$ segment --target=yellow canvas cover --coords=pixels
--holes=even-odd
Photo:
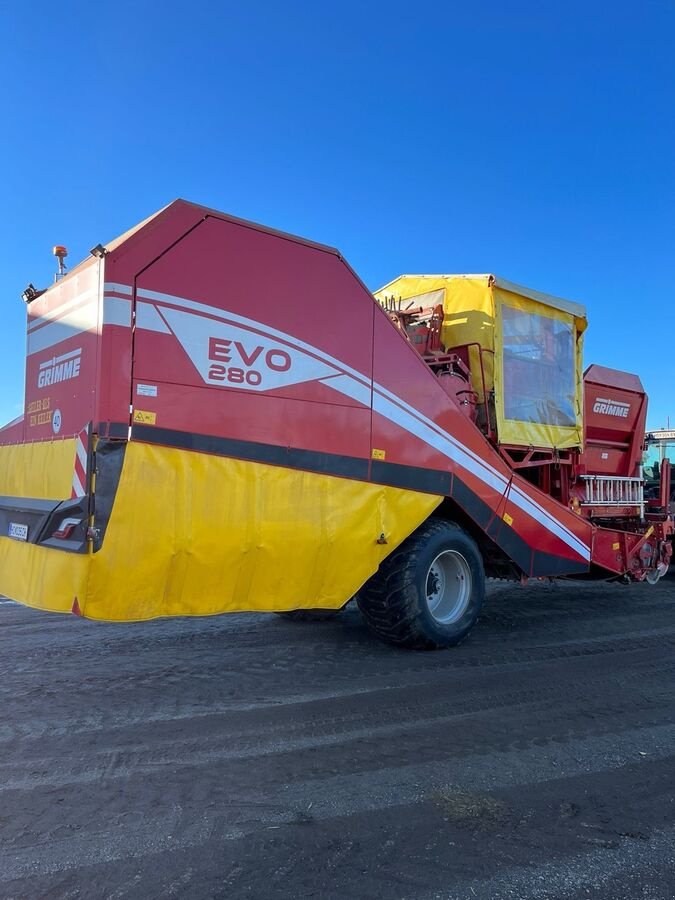
[[[402,307],[442,305],[445,313],[440,337],[445,348],[467,346],[474,387],[481,402],[494,391],[495,414],[499,443],[519,446],[561,449],[582,446],[582,336],[587,324],[584,307],[516,284],[490,274],[478,275],[402,275],[374,293],[381,304],[391,297]]]
[[[143,620],[162,616],[207,615],[241,611],[279,611],[312,607],[341,608],[395,548],[426,519],[443,500],[442,496],[322,474],[132,441],[127,446],[111,517],[101,549],[95,553],[70,553],[0,535],[0,592],[25,604],[48,611],[71,612],[75,600],[82,615],[89,618],[119,621]],[[76,441],[60,441],[0,447],[0,495],[56,500],[70,495]]]

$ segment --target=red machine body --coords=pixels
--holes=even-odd
[[[580,470],[588,473],[630,477],[638,475],[642,460],[647,409],[647,397],[640,380],[636,375],[592,365],[584,373],[584,450],[580,459]]]
[[[672,528],[667,502],[645,502],[642,466],[647,409],[647,396],[638,376],[592,364],[584,373],[584,439],[582,448],[558,451],[532,446],[526,448],[502,444],[488,410],[480,425],[487,439],[520,475],[594,525],[592,565],[639,580],[657,578],[665,572],[670,562]],[[473,386],[485,384],[482,371],[471,372],[469,355],[465,347],[445,347],[439,342],[444,309],[440,306],[421,307],[403,306],[390,297],[383,304],[393,322],[436,374],[447,393],[471,421],[476,423],[477,399]],[[667,462],[661,477],[660,497],[667,496],[670,469]]]
[[[25,418],[0,431],[0,443],[47,441],[78,434],[90,422],[97,441],[135,441],[269,463],[436,495],[481,545],[488,573],[521,576],[627,576],[640,579],[669,563],[671,520],[654,512],[651,521],[639,503],[589,505],[588,476],[636,478],[647,402],[637,378],[592,366],[586,376],[586,445],[583,453],[541,453],[534,447],[516,457],[484,426],[477,425],[475,383],[467,356],[439,343],[442,310],[383,310],[336,250],[233,218],[179,199],[80,265],[28,306],[28,346]]]

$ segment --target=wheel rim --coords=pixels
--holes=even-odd
[[[469,605],[472,589],[472,580],[470,568],[465,558],[459,553],[453,550],[442,551],[434,560],[429,568],[426,580],[426,600],[429,611],[436,622],[446,625],[458,621],[464,614]]]

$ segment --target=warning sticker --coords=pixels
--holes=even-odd
[[[380,460],[384,460],[386,456],[386,452],[384,450],[372,448],[372,459]]]
[[[513,525],[513,520],[512,516],[505,512],[502,517],[504,522],[509,526]]]
[[[156,424],[156,413],[137,409],[134,410],[133,419],[134,423],[154,425]]]

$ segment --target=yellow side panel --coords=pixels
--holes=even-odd
[[[302,607],[340,608],[376,569],[381,561],[435,509],[442,497],[250,462],[131,442],[127,447],[121,479],[102,550],[90,557],[91,570],[87,594],[79,606],[87,617],[114,620],[138,620],[171,615],[207,615],[230,611],[259,610],[279,611]],[[376,542],[383,533],[387,544]]]
[[[81,599],[85,594],[89,561],[88,556],[61,552],[16,541],[0,535],[0,593],[31,606],[50,611],[70,612],[75,598]],[[70,497],[76,449],[75,438],[56,441],[38,442],[4,446],[0,447],[0,496],[61,501]]]
[[[472,375],[472,386],[477,393],[479,402],[483,402],[485,393],[491,391],[494,385],[494,370],[495,312],[492,288],[489,284],[487,278],[455,278],[447,278],[447,285],[441,338],[444,345],[449,348],[477,343],[483,352],[476,347],[469,347],[469,358]]]
[[[499,443],[562,449],[582,446],[583,409],[582,336],[586,320],[577,319],[571,314],[514,293],[494,287],[494,298],[497,311],[496,322],[495,404]],[[565,360],[560,349],[553,344],[549,349],[551,360],[557,361],[559,369],[558,376],[548,388],[542,378],[522,385],[523,395],[534,399],[537,409],[532,418],[555,418],[555,412],[561,399],[567,401],[564,406],[569,407],[570,424],[524,420],[508,414],[508,408],[518,408],[518,385],[508,384],[505,378],[506,353],[509,342],[517,339],[504,334],[504,311],[515,310],[533,317],[542,317],[539,321],[552,320],[561,323],[569,330],[571,359]],[[562,387],[568,376],[570,380],[569,392]],[[537,347],[538,353],[544,353],[547,348]]]
[[[87,575],[91,557],[87,554],[68,553],[21,542],[0,536],[0,593],[29,606],[52,612],[71,612],[75,598],[81,603],[86,593]]]
[[[553,306],[495,286],[492,288],[493,292],[495,307],[503,304],[516,309],[537,314],[543,314],[562,322],[574,321],[579,331],[583,332],[587,326],[586,319],[577,317],[566,311]]]
[[[470,347],[469,352],[470,365],[473,374],[473,386],[481,403],[484,398],[484,391],[489,391],[493,388],[494,330],[495,311],[491,285],[487,276],[467,277],[444,275],[404,275],[387,285],[375,294],[376,299],[382,303],[388,298],[400,299],[403,309],[411,302],[418,300],[421,306],[442,304],[444,313],[441,335],[442,344],[448,348],[477,344],[483,349],[482,364],[485,386],[481,382],[481,355],[478,347]]]
[[[487,392],[489,403],[493,388],[498,439],[501,444],[565,449],[582,445],[583,378],[582,371],[582,337],[587,321],[551,304],[497,287],[492,276],[426,275],[403,275],[388,284],[374,295],[382,303],[389,298],[400,299],[403,310],[410,302],[424,307],[443,303],[444,316],[441,332],[442,343],[448,349],[470,345],[468,355],[472,377],[472,386],[482,404]],[[504,376],[505,349],[504,308],[562,323],[572,331],[572,345],[569,361],[557,356],[561,385],[570,375],[572,385],[559,390],[565,397],[556,396],[555,388],[548,388],[535,377],[528,386],[522,386],[523,396],[518,395],[518,379]],[[522,418],[508,414],[518,410]],[[551,349],[551,359],[556,359],[556,351]]]
[[[382,304],[386,298],[402,299],[404,309],[410,299],[431,294],[438,291],[445,292],[449,278],[442,275],[401,275],[373,295]],[[443,295],[436,297],[426,296],[420,301],[420,305],[426,305],[443,302]]]
[[[62,440],[0,446],[0,495],[4,496],[51,500],[63,500],[70,497],[76,452],[76,438]]]

